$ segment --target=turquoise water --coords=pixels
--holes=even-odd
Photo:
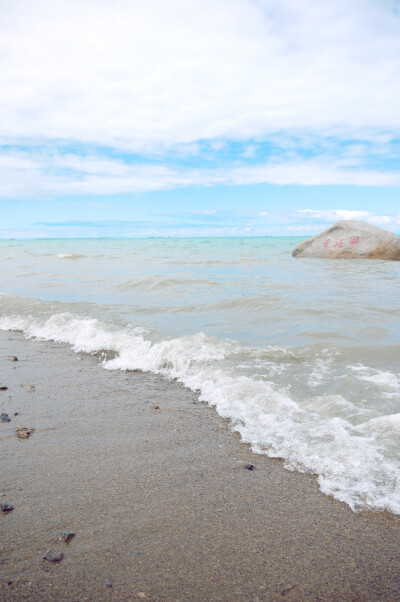
[[[292,259],[291,252],[301,238],[259,238],[127,239],[97,239],[0,241],[0,328],[19,328],[30,336],[67,342],[79,351],[114,350],[115,359],[103,363],[106,369],[140,369],[162,373],[168,378],[177,378],[227,417],[256,452],[284,458],[287,468],[317,473],[321,490],[350,504],[354,509],[375,508],[400,513],[400,304],[400,261]]]
[[[300,239],[290,238],[223,238],[169,239],[0,241],[0,262],[8,277],[3,279],[1,291],[28,297],[67,303],[92,303],[106,311],[176,336],[202,330],[208,334],[232,338],[254,345],[277,344],[303,345],[321,341],[354,344],[361,342],[399,342],[400,332],[400,308],[398,303],[400,267],[398,263],[375,260],[355,261],[308,259],[293,259],[290,252]]]

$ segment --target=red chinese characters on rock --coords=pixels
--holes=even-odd
[[[355,245],[359,245],[360,243],[360,237],[358,236],[352,236],[349,241],[350,246]],[[342,237],[339,241],[338,239],[333,246],[333,248],[344,248],[344,241]],[[327,238],[323,244],[323,248],[327,250],[331,241],[331,238]]]

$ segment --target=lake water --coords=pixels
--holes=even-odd
[[[349,504],[356,511],[364,508],[400,512],[400,262],[374,260],[292,259],[291,252],[301,238],[248,238],[203,238],[95,239],[0,241],[0,329],[22,329],[27,336],[69,343],[77,352],[108,352],[102,363],[105,369],[153,371],[179,380],[232,421],[233,426],[257,453],[283,458],[288,469],[316,473],[321,491]]]

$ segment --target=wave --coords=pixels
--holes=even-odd
[[[184,278],[179,279],[175,278],[166,278],[162,276],[152,276],[141,279],[132,279],[116,286],[114,290],[121,292],[136,290],[152,290],[165,289],[169,288],[174,289],[177,287],[181,288],[185,288],[192,286],[220,286],[217,281],[205,279],[200,280]]]
[[[56,255],[58,256],[57,257],[61,259],[69,259],[74,260],[81,259],[86,257],[87,256],[82,254],[68,253],[60,253]]]
[[[0,317],[0,330],[22,330],[27,337],[70,344],[75,351],[93,354],[103,350],[113,353],[101,363],[108,370],[141,370],[160,374],[171,379],[176,379],[199,394],[199,398],[215,407],[220,415],[231,420],[232,428],[240,433],[243,441],[250,443],[254,452],[283,459],[286,469],[316,473],[321,492],[347,503],[354,510],[366,509],[387,510],[400,515],[399,463],[396,448],[400,432],[400,414],[396,413],[380,416],[370,409],[358,409],[351,401],[340,395],[297,395],[292,392],[290,382],[286,387],[273,380],[291,363],[299,366],[301,374],[307,369],[315,372],[313,386],[317,387],[331,368],[338,352],[319,347],[296,349],[281,347],[252,348],[234,341],[208,336],[201,332],[173,339],[152,340],[150,333],[138,326],[124,327],[105,323],[95,318],[86,318],[70,313],[58,313],[46,319],[17,315],[4,315]],[[347,376],[357,374],[363,378],[366,372],[349,369]],[[387,376],[381,378],[386,385],[396,383]],[[254,372],[246,374],[246,369],[250,366]],[[351,419],[356,412],[357,424]]]
[[[208,266],[212,266],[249,265],[253,265],[260,264],[265,265],[265,257],[258,257],[244,256],[239,259],[228,259],[196,260],[192,259],[186,260],[171,260],[165,261],[165,265],[185,266],[185,265]]]

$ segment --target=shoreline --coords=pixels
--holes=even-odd
[[[27,341],[21,333],[0,331],[0,382],[9,388],[0,392],[0,412],[7,412],[12,422],[0,425],[1,450],[1,499],[15,506],[12,512],[0,514],[2,525],[0,577],[0,598],[6,600],[216,600],[275,600],[284,597],[295,600],[400,600],[398,552],[400,537],[400,518],[386,513],[363,512],[355,514],[348,506],[320,493],[315,475],[285,471],[282,461],[255,454],[230,430],[229,423],[180,384],[149,373],[102,370],[98,357],[74,353],[68,346],[52,342]],[[49,547],[65,554],[61,562],[52,563],[42,559]],[[15,428],[21,426],[36,429],[28,440],[17,440]],[[57,540],[59,531],[70,529],[76,535],[68,545]],[[23,383],[34,385],[35,391],[26,391]],[[255,465],[254,471],[244,468],[245,462]],[[19,359],[15,363],[8,358],[14,354]]]

